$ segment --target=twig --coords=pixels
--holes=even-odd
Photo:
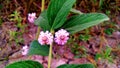
[[[38,39],[40,31],[40,27],[38,27],[36,35],[36,41]],[[45,0],[42,0],[42,6],[41,11],[45,10],[44,9]]]

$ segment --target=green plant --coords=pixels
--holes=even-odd
[[[9,30],[10,39],[8,40],[10,41],[14,40],[18,46],[18,42],[19,43],[25,42],[24,41],[21,34],[23,33],[20,32]],[[18,37],[19,35],[19,39]]]
[[[103,31],[108,35],[112,35],[112,34],[115,30],[112,28],[108,28]]]
[[[49,52],[49,47],[47,46],[41,46],[37,40],[35,40],[31,43],[28,55],[37,55],[48,56]]]
[[[24,43],[24,39],[22,38],[19,38],[15,39],[16,44],[19,45],[19,43]]]
[[[75,55],[74,57],[77,58],[86,57],[87,56],[86,52],[87,54],[87,51],[85,47],[81,45],[76,44],[75,43],[71,49],[72,51]]]
[[[105,14],[106,13],[108,15],[110,15],[111,11],[110,10],[106,10]]]
[[[19,44],[17,43],[21,43],[24,42],[24,38],[23,40],[22,35],[25,31],[25,27],[28,26],[24,24],[23,26],[22,23],[22,17],[20,16],[20,12],[16,11],[14,11],[13,14],[10,15],[10,20],[16,22],[15,25],[16,25],[18,29],[21,29],[18,31],[10,31],[12,30],[9,31],[10,37],[10,41],[13,40],[15,41],[18,46]]]
[[[76,41],[75,43],[76,39],[74,41],[74,38],[70,38],[68,41],[68,43],[67,43],[69,47],[71,50],[71,51],[75,56],[75,58],[86,57],[86,52],[87,52],[86,48],[82,45],[79,45]],[[71,46],[71,44],[72,44],[72,45]]]
[[[17,33],[16,31],[9,30],[10,40],[9,38],[10,41],[14,39],[15,37],[16,39]]]
[[[13,14],[10,15],[10,19],[11,21],[15,21],[18,28],[21,29],[21,32],[24,33],[25,27],[28,25],[26,24],[23,25],[22,22],[22,17],[20,16],[20,12],[16,11],[14,11]]]
[[[112,57],[110,55],[112,50],[111,47],[105,47],[107,48],[100,53],[97,53],[95,57],[97,60],[103,58],[101,59],[105,59],[111,62],[113,61]]]
[[[95,67],[91,64],[80,64],[82,65],[76,64],[66,64],[62,65],[56,68],[93,68]]]
[[[48,31],[54,36],[56,31],[62,29],[64,29],[68,31],[70,35],[71,34],[74,34],[80,31],[90,27],[98,24],[104,21],[110,20],[109,19],[105,14],[99,13],[95,13],[79,14],[72,16],[67,19],[67,17],[69,13],[72,8],[73,4],[77,1],[75,0],[51,0],[50,4],[49,5],[47,10],[43,11],[35,22],[36,25],[40,26],[42,30],[46,32],[47,31]],[[49,54],[48,63],[48,68],[50,68],[52,56],[52,51],[53,43],[49,46],[45,45],[47,46],[42,45],[39,43],[37,43],[39,42],[35,40],[31,43],[29,53],[27,53],[31,55],[38,54],[44,56],[48,56]],[[85,68],[89,67],[94,68],[91,64],[88,64],[88,66],[83,64],[84,65],[79,65],[75,64],[74,63],[75,67],[74,66],[70,68],[83,68],[87,67]],[[66,68],[68,66],[72,66],[70,65],[64,65],[66,66],[62,65]],[[46,37],[42,38],[45,40],[43,41],[46,41]],[[42,3],[44,3],[44,0],[42,0]],[[59,68],[62,66],[58,67]],[[54,11],[53,9],[54,7]],[[34,51],[36,52],[33,52]]]
[[[103,8],[104,0],[100,0],[99,3],[99,8],[102,9]]]
[[[43,65],[36,61],[28,60],[24,60],[26,61],[19,61],[6,66],[5,68],[44,68]],[[95,67],[91,64],[80,64],[82,65],[76,64],[66,64],[62,65],[56,68],[93,68]]]
[[[41,64],[38,62],[30,60],[26,60],[24,61],[19,61],[6,66],[5,68],[43,68],[42,64]]]
[[[16,21],[18,23],[16,24],[18,28],[23,28],[21,21],[22,23],[22,17],[20,16],[20,12],[16,11],[14,11],[13,14],[10,15],[11,18],[9,19],[12,21]]]
[[[16,22],[21,23],[22,19],[20,15],[20,12],[16,11],[14,11],[13,14],[10,15],[10,17],[13,17],[9,20],[14,21],[18,21]]]
[[[71,48],[72,51],[75,55],[80,54],[79,51],[80,48],[78,44],[76,43],[75,42]]]
[[[80,34],[79,39],[83,41],[88,41],[89,40],[91,36],[89,35],[81,35]]]

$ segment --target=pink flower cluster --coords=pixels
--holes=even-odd
[[[69,39],[68,35],[69,37],[69,34],[66,30],[63,29],[59,30],[59,31],[55,33],[55,42],[60,45],[64,45],[67,41]]]
[[[54,39],[56,43],[60,45],[64,45],[67,41],[69,38],[69,34],[66,30],[62,29],[58,31],[55,33],[55,38]],[[42,45],[48,44],[48,45],[53,43],[53,35],[49,32],[48,31],[44,32],[42,30],[42,33],[41,31],[38,39],[38,42]]]
[[[53,35],[48,31],[45,32],[41,31],[39,36],[38,41],[41,45],[43,45],[48,44],[46,45],[52,44],[53,40]]]
[[[34,22],[37,17],[36,18],[36,13],[29,13],[28,16],[28,20],[30,23],[34,23]]]
[[[22,51],[22,55],[27,55],[29,48],[26,44],[24,47],[23,45]]]

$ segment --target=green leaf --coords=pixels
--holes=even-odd
[[[73,16],[69,19],[67,20],[63,27],[63,28],[67,30],[71,33],[75,33],[81,31],[82,30],[90,27],[98,24],[104,21],[110,20],[109,19],[105,14],[99,13],[89,13],[87,14],[77,15]]]
[[[102,58],[102,54],[97,53],[95,56],[96,61],[97,60],[101,58]]]
[[[51,0],[51,1],[48,7],[47,14],[48,19],[49,23],[52,27],[52,29],[56,29],[62,26],[64,23],[69,12],[76,0]]]
[[[50,31],[51,26],[49,25],[47,15],[47,11],[46,10],[42,12],[39,17],[35,20],[35,24],[41,27],[43,31],[49,30]]]
[[[107,45],[105,52],[104,57],[107,58],[109,57],[112,50],[110,46],[109,48]]]
[[[104,30],[105,33],[109,35],[113,35],[112,34],[115,30],[112,28],[108,28]]]
[[[56,68],[96,68],[91,64],[63,64],[65,65],[61,65]]]
[[[104,1],[105,0],[100,0],[99,2],[99,6],[101,10],[103,5]]]
[[[36,40],[35,40],[30,44],[30,48],[28,54],[29,55],[37,55],[48,56],[49,52],[49,47],[46,45],[40,45],[38,41]]]
[[[6,66],[5,68],[43,68],[42,64],[38,63],[40,62],[29,60],[24,60],[26,61],[21,61],[15,62]]]

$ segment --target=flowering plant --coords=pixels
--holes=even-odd
[[[28,16],[28,20],[30,23],[34,23],[34,22],[37,17],[36,18],[36,13],[29,13]]]
[[[72,8],[73,4],[77,1],[75,0],[51,0],[50,5],[49,3],[48,9],[43,11],[40,15],[35,21],[34,23],[39,26],[42,30],[38,35],[36,40],[35,40],[31,43],[30,48],[28,54],[29,55],[37,55],[48,56],[49,54],[48,67],[49,68],[50,68],[51,62],[53,42],[57,43],[59,45],[63,45],[68,42],[66,41],[69,39],[69,35],[73,34],[82,30],[98,24],[104,21],[110,20],[109,19],[105,14],[99,13],[87,13],[79,14],[81,13],[75,14],[75,15],[68,18],[67,17],[69,13]],[[64,65],[57,67],[60,68],[66,68],[66,67],[67,66],[67,68],[75,68],[76,67],[81,68],[81,64],[80,66],[78,65],[76,65],[72,64],[74,65]],[[89,65],[83,65],[83,67],[86,66],[90,67],[88,68],[93,68],[93,66]],[[29,21],[32,22],[33,22],[33,18],[32,20]],[[51,45],[49,46],[44,46],[46,45]],[[34,14],[33,16],[35,17]],[[73,10],[72,12],[74,12]],[[43,68],[42,66],[41,68]],[[72,66],[74,67],[71,67]]]

